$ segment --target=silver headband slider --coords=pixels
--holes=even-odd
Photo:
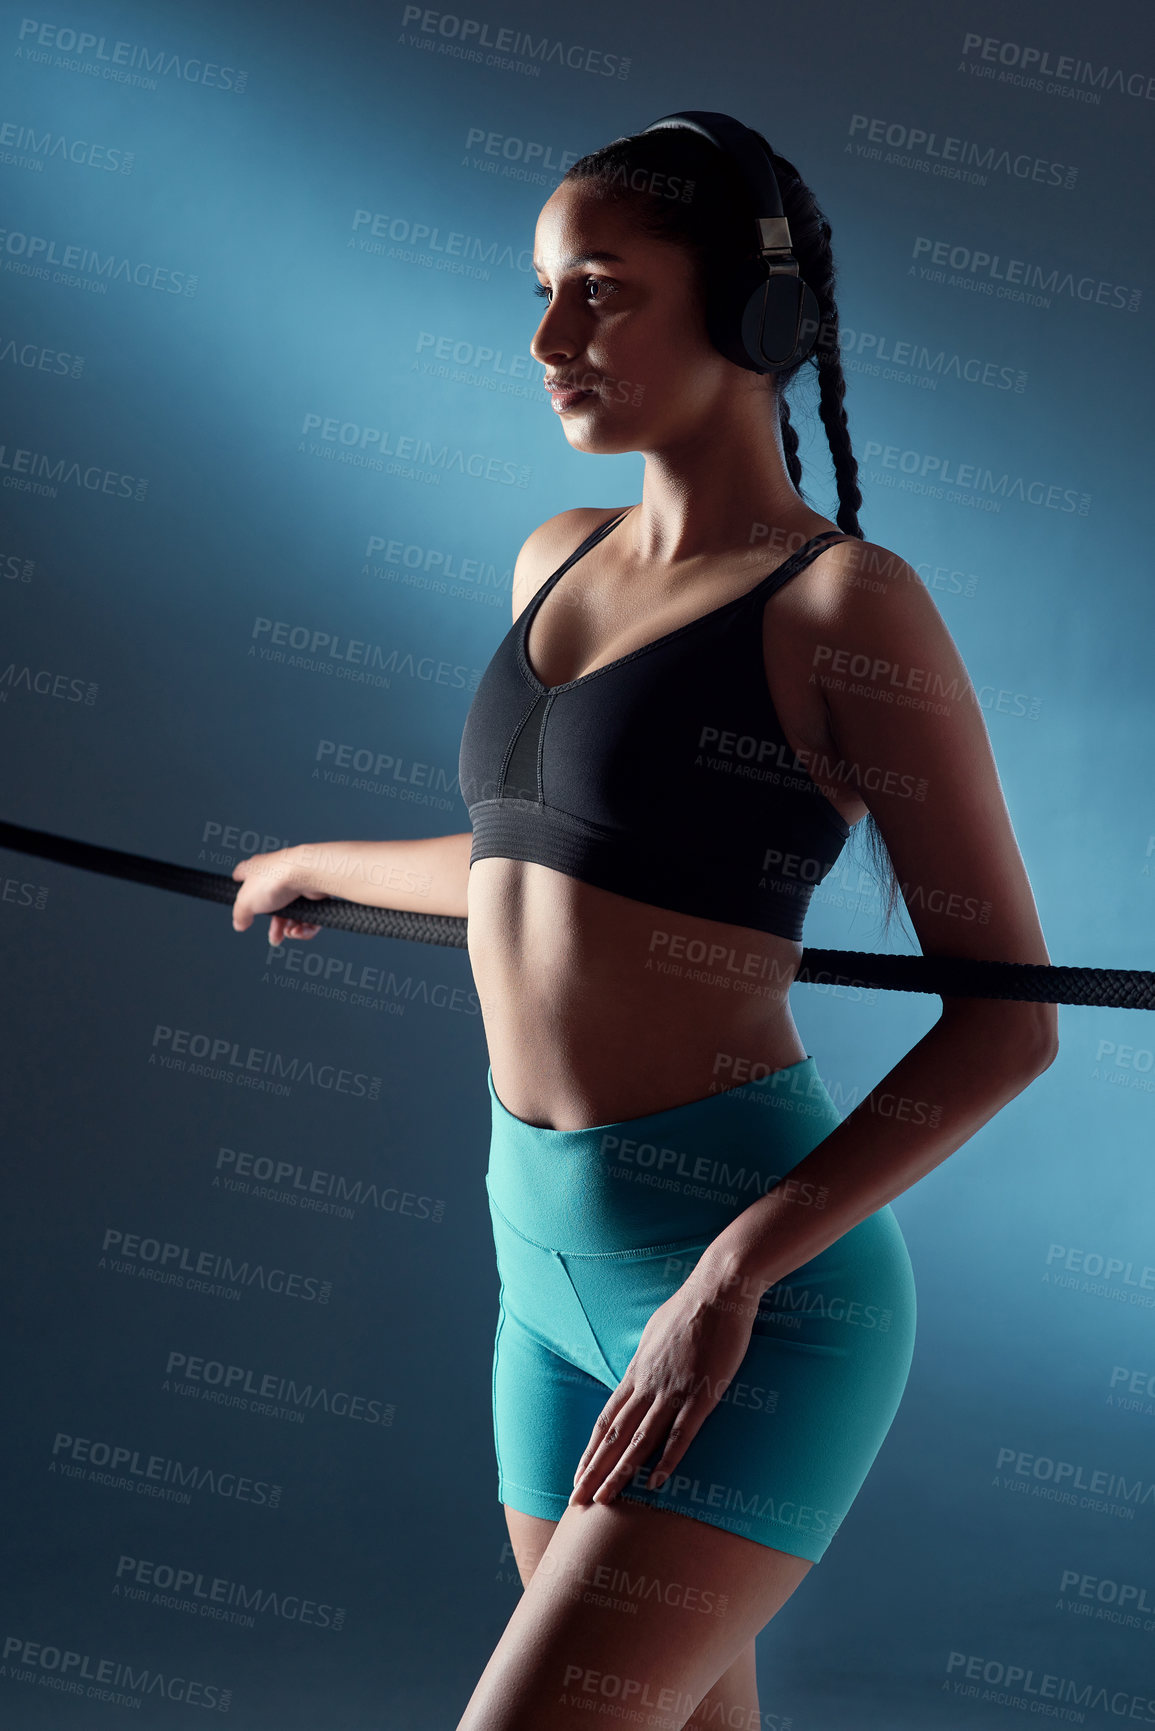
[[[761,251],[790,251],[791,243],[788,223],[786,217],[761,217],[756,219],[759,232]]]

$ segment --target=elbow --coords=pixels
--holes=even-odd
[[[1057,1005],[1013,1000],[944,999],[943,1020],[952,1026],[965,1041],[975,1043],[999,1068],[1006,1067],[1027,1082],[1041,1074],[1055,1061],[1059,1046]]]
[[[1031,1012],[1023,1037],[1028,1073],[1032,1078],[1041,1074],[1054,1062],[1059,1050],[1058,1006],[1054,1004],[1034,1004],[1024,1007]]]
[[[1056,1016],[1053,1029],[1050,1033],[1043,1062],[1040,1068],[1045,1070],[1053,1063],[1058,1054],[1059,1046],[1058,1026]]]

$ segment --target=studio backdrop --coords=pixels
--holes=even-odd
[[[766,3],[382,5],[73,0],[62,10],[6,8],[0,26],[0,715],[4,820],[228,874],[240,857],[297,842],[453,834],[469,827],[456,767],[470,696],[511,619],[511,565],[529,531],[564,508],[637,500],[643,459],[572,453],[542,391],[531,253],[539,208],[578,156],[678,108],[721,109],[763,132],[812,185],[833,226],[849,424],[862,475],[864,535],[913,564],[958,643],[977,691],[1054,962],[1155,967],[1150,408],[1155,243],[1147,213],[1155,120],[1155,50],[1143,11],[1123,5]],[[0,1719],[15,1730],[230,1723],[246,1731],[451,1731],[520,1591],[497,1494],[489,1387],[498,1287],[483,1180],[489,1131],[484,1032],[464,951],[332,932],[271,949],[264,918],[238,937],[226,909],[7,851],[0,854],[4,1104],[4,1571]],[[915,1263],[917,1354],[898,1420],[828,1555],[758,1641],[767,1731],[933,1731],[1029,1723],[1155,1725],[1155,1029],[1140,1011],[1064,1007],[1059,1057],[1045,1075],[894,1206]],[[798,984],[791,1008],[844,1114],[938,1018],[935,997]],[[806,940],[819,947],[918,949],[908,922],[883,934],[880,882],[857,839],[815,895]],[[835,492],[811,378],[793,392],[808,498],[830,514]]]

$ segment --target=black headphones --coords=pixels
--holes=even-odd
[[[642,130],[646,133],[666,127],[683,127],[695,131],[729,156],[743,177],[755,217],[754,252],[707,307],[708,331],[714,346],[732,362],[758,373],[778,372],[808,358],[815,346],[820,325],[816,296],[800,276],[770,154],[762,142],[748,127],[728,115],[711,111],[684,111],[664,116]]]

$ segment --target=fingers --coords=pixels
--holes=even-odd
[[[286,918],[282,915],[273,915],[270,920],[269,942],[272,947],[279,947],[285,937],[295,941],[311,939],[322,929],[317,925]]]
[[[675,1408],[670,1400],[654,1400],[646,1396],[635,1396],[623,1406],[604,1432],[587,1465],[576,1474],[571,1503],[588,1500],[606,1504],[623,1488],[664,1439]]]
[[[579,1460],[574,1476],[575,1486],[605,1438],[613,1423],[614,1417],[626,1403],[633,1391],[632,1385],[624,1378],[604,1406],[595,1423],[591,1438]]]
[[[278,948],[286,937],[302,941],[314,938],[321,929],[320,925],[276,912],[278,903],[286,905],[301,897],[314,901],[326,900],[328,891],[300,888],[290,864],[276,854],[255,854],[237,862],[230,875],[240,885],[233,902],[232,922],[235,932],[247,931],[258,914],[270,913],[269,943]]]
[[[657,1490],[670,1476],[681,1460],[692,1439],[700,1427],[704,1412],[695,1417],[692,1409],[686,1407],[677,1412],[670,1427],[665,1446],[654,1468],[648,1476],[648,1488]]]

